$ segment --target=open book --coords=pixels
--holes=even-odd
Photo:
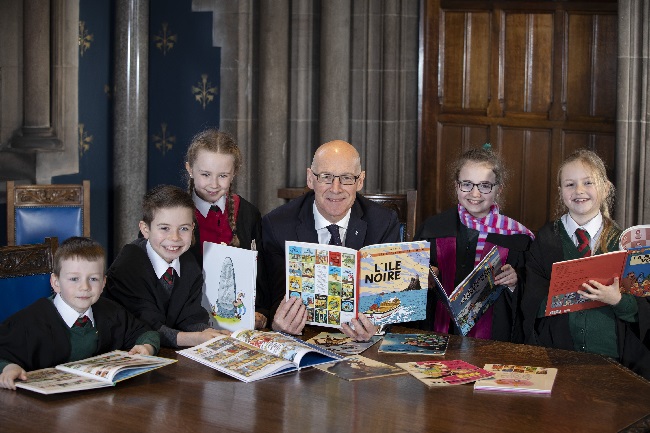
[[[353,249],[329,245],[292,242],[286,243],[286,256],[287,296],[300,297],[307,308],[307,323],[331,327],[338,327],[363,313],[376,325],[425,319],[427,287],[422,288],[421,281],[426,284],[430,257],[430,243],[425,241],[382,244],[367,246],[358,251]]]
[[[582,284],[593,280],[605,285],[612,285],[615,276],[620,277],[619,284],[622,293],[629,293],[635,296],[650,296],[650,247],[643,246],[626,250],[618,251],[582,258],[553,263],[545,315],[549,316],[594,308],[607,305],[599,301],[590,300],[581,296],[577,291],[583,289]]]
[[[503,364],[486,364],[483,368],[487,371],[495,373],[494,377],[478,380],[474,385],[474,390],[523,393],[546,394],[550,394],[558,370],[554,368],[537,367]]]
[[[404,369],[416,378],[425,384],[430,387],[442,386],[459,385],[494,376],[495,373],[490,372],[461,360],[441,360],[437,361],[420,361],[394,364],[397,366]]]
[[[249,382],[325,363],[340,361],[343,357],[313,345],[308,344],[294,337],[279,332],[266,332],[251,330],[241,330],[235,332],[230,336],[218,336],[200,345],[178,351],[180,354],[244,382]]]
[[[489,251],[467,277],[448,295],[444,289],[441,282],[432,270],[430,274],[435,284],[438,297],[446,308],[460,333],[465,337],[484,313],[499,297],[504,286],[500,285],[495,285],[494,280],[496,275],[501,272],[501,260],[499,249],[495,246]]]
[[[123,351],[113,351],[105,354],[78,361],[71,362],[59,365],[54,368],[50,368],[32,371],[27,373],[27,381],[16,381],[16,387],[44,394],[53,394],[112,386],[118,382],[153,370],[176,362],[176,360],[153,356],[137,355],[131,355]]]
[[[202,305],[210,314],[210,326],[216,329],[225,329],[232,331],[243,329],[255,329],[255,307],[257,264],[257,251],[243,249],[217,243],[203,242],[203,265],[205,281]]]

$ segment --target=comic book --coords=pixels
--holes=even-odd
[[[621,250],[628,250],[628,256],[622,273],[621,284],[624,292],[643,297],[650,296],[650,225],[637,225],[629,228],[623,231],[620,237],[619,243]]]
[[[248,330],[234,331],[230,336],[220,335],[202,344],[186,349],[177,352],[182,355],[244,382],[250,382],[286,373],[321,364],[341,361],[343,357],[334,353],[302,341],[295,337],[283,333]]]
[[[292,242],[286,243],[286,256],[287,296],[300,297],[307,308],[308,318],[306,323],[338,328],[363,312],[375,325],[394,323],[425,319],[426,314],[427,289],[426,285],[430,253],[430,243],[425,241],[382,244],[367,246],[358,251],[353,249],[329,245]]]
[[[353,355],[358,355],[382,339],[382,337],[375,335],[369,341],[363,342],[355,341],[343,333],[334,333],[322,332],[307,341],[307,342],[318,346],[330,351],[344,356]]]
[[[27,381],[16,381],[16,387],[44,394],[53,394],[112,386],[119,382],[150,371],[176,362],[176,360],[153,356],[139,355],[131,355],[123,351],[114,351],[101,355],[59,365],[54,368],[49,368],[32,371],[27,373]]]
[[[328,373],[334,375],[345,380],[351,381],[368,379],[396,375],[406,374],[407,372],[400,368],[371,359],[358,355],[352,355],[347,357],[341,362],[334,364],[326,364],[318,366],[315,368]]]
[[[499,297],[503,289],[504,285],[495,285],[494,280],[500,271],[502,261],[499,250],[496,246],[489,251],[467,277],[448,295],[437,276],[433,271],[429,273],[435,283],[438,297],[446,308],[460,333],[465,337],[483,314]]]
[[[436,334],[432,333],[426,334],[399,334],[387,333],[381,343],[378,352],[383,353],[417,354],[422,355],[445,355],[448,346],[449,335]]]
[[[546,394],[550,394],[558,371],[556,368],[537,367],[503,364],[485,364],[484,370],[495,373],[494,377],[478,380],[474,386],[474,390],[523,393]]]
[[[438,361],[423,361],[403,363],[396,363],[397,366],[404,369],[416,378],[425,384],[430,387],[457,385],[473,382],[482,379],[494,376],[495,372],[490,372],[461,360],[442,360]]]
[[[255,307],[257,264],[257,251],[249,250],[216,243],[204,242],[203,247],[203,266],[205,281],[202,301],[202,305],[210,314],[209,325],[216,329],[225,329],[231,331],[243,329],[255,329]]]

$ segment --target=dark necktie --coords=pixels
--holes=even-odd
[[[218,214],[222,212],[220,208],[216,205],[213,205],[210,207],[210,211],[212,211]]]
[[[77,319],[73,325],[73,327],[82,327],[90,320],[88,316],[85,315],[82,317],[77,318]]]
[[[343,246],[342,245],[342,244],[339,231],[339,227],[335,224],[330,224],[332,225],[327,226],[328,231],[330,232],[331,236],[329,243],[329,245]]]
[[[174,278],[173,267],[168,267],[167,271],[163,274],[162,278],[164,282],[173,287],[174,283]]]
[[[578,228],[575,232],[578,242],[577,248],[579,253],[581,257],[588,257],[592,255],[590,244],[590,235],[586,230]]]

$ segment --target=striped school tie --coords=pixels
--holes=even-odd
[[[579,253],[581,257],[588,257],[592,255],[590,244],[590,236],[588,232],[584,229],[578,228],[575,232],[578,242],[577,248]]]

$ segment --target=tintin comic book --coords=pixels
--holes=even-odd
[[[371,337],[369,341],[360,342],[356,341],[342,333],[334,333],[322,332],[307,341],[307,342],[318,346],[343,356],[358,355],[382,339],[382,337],[376,335]]]
[[[287,296],[300,297],[307,308],[307,323],[338,328],[363,312],[375,325],[404,322],[424,319],[426,315],[427,287],[430,252],[429,241],[382,244],[367,246],[358,251],[353,249],[337,246],[296,242],[286,242],[286,256]]]
[[[539,367],[504,364],[485,364],[484,369],[496,374],[492,378],[478,380],[474,385],[475,390],[485,391],[506,392],[522,393],[543,394],[550,394],[558,371],[556,368]]]
[[[406,334],[386,333],[377,352],[384,353],[415,354],[422,355],[445,355],[448,346],[449,340],[449,335],[432,333],[422,334]]]
[[[342,361],[335,364],[326,364],[318,366],[315,368],[328,373],[334,375],[342,379],[350,381],[362,380],[389,376],[407,374],[406,371],[400,368],[358,355],[352,355],[347,357]]]
[[[396,363],[397,366],[404,369],[416,378],[425,384],[430,387],[459,385],[494,376],[495,374],[461,360],[440,360],[438,361],[423,361],[403,363]]]

